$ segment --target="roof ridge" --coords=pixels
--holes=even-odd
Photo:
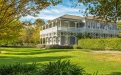
[[[74,16],[81,17],[81,16],[69,14],[65,14],[65,15]],[[64,16],[64,15],[63,14],[63,16]]]
[[[83,18],[80,16],[74,15],[66,14],[59,17],[60,18],[65,18],[76,19],[81,20]]]

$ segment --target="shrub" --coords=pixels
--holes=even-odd
[[[73,46],[66,44],[62,46],[61,45],[61,49],[73,49]]]
[[[0,75],[36,75],[37,71],[36,73],[37,69],[36,64],[27,64],[29,65],[25,64],[24,65],[22,64],[18,63],[14,65],[1,65],[0,70]]]
[[[78,42],[79,47],[84,48],[82,49],[87,49],[100,50],[108,50],[106,49],[111,50],[121,50],[121,38],[99,38],[97,39],[80,39]]]
[[[51,46],[53,47],[51,48],[56,49],[60,49],[60,45],[56,44]]]
[[[48,49],[52,49],[52,45],[46,45],[45,48]]]
[[[35,46],[38,48],[44,48],[45,46],[46,45],[38,44]]]
[[[73,47],[69,45],[60,45],[56,44],[58,45],[46,45],[45,48],[48,49],[73,49]]]
[[[80,47],[76,44],[74,44],[73,47],[73,49],[80,49]]]
[[[85,74],[85,70],[82,68],[74,64],[71,64],[69,60],[65,60],[63,61],[59,60],[55,62],[49,62],[49,63],[42,66],[42,71],[41,69],[39,73],[41,74],[39,75],[81,75]]]

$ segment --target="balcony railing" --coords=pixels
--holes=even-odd
[[[45,34],[55,32],[57,32],[57,30],[61,31],[63,31],[67,32],[65,31],[70,32],[75,32],[80,33],[81,31],[81,33],[85,32],[90,33],[99,33],[112,34],[118,34],[120,32],[117,30],[108,30],[95,28],[83,28],[69,27],[58,27],[58,29],[56,25],[55,27],[50,28],[43,30],[42,30],[40,34]]]
[[[118,34],[120,32],[117,30],[108,30],[104,29],[90,28],[81,28],[71,27],[65,28],[67,27],[58,27],[58,30],[66,31],[73,32],[78,32],[76,33],[82,32],[83,33],[84,32],[91,33],[89,32],[94,33],[99,33],[112,34]]]

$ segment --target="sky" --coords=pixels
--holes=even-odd
[[[66,14],[79,16],[83,16],[82,10],[83,11],[84,11],[86,7],[82,4],[79,5],[81,6],[73,7],[71,6],[76,5],[74,4],[78,2],[73,2],[73,3],[69,1],[71,0],[63,0],[63,2],[55,6],[50,6],[40,11],[40,14],[38,14],[38,17],[34,17],[30,16],[23,17],[22,16],[21,21],[30,21],[34,22],[36,19],[41,18],[39,19],[44,19],[45,21],[49,20],[53,20],[53,19],[57,18]]]

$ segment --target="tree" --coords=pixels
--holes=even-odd
[[[40,36],[41,26],[44,25],[45,21],[44,23],[44,20],[40,19],[37,19],[34,23],[34,32],[33,36],[34,44],[37,45],[35,44],[40,43]]]
[[[121,26],[121,21],[117,22],[117,26],[120,30]],[[119,36],[121,39],[121,31],[119,30],[118,38]]]
[[[121,28],[121,21],[117,22],[117,27],[120,28]]]
[[[29,47],[31,43],[32,44],[35,45],[40,42],[40,36],[41,26],[45,23],[43,19],[37,19],[34,23],[30,22],[31,21],[21,23],[23,24],[23,28],[21,29],[20,36],[21,34],[19,43],[22,45],[25,45],[23,44],[27,43]]]
[[[20,25],[20,20],[16,20],[12,21],[11,23],[8,23],[10,24],[6,26],[8,27],[1,29],[0,30],[0,43],[6,43],[4,44],[11,42],[12,42],[12,43],[17,41],[19,36],[20,31],[22,27],[21,23]]]
[[[102,19],[104,19],[108,21],[115,21],[116,23],[117,20],[121,20],[121,0],[77,0],[79,4],[81,3],[87,7],[85,11],[85,12],[86,17],[88,14],[93,14],[91,15],[97,16]]]
[[[21,46],[24,45],[25,45],[25,42],[29,47],[30,45],[30,44],[33,40],[32,36],[34,33],[34,29],[32,25],[34,24],[29,21],[27,22],[23,22],[22,25],[23,23],[23,28],[22,28],[20,33],[19,42]]]
[[[5,40],[7,39],[3,37],[7,37],[11,37],[9,36],[8,35],[8,33],[13,27],[11,24],[15,21],[17,21],[21,18],[20,17],[29,15],[36,16],[38,16],[36,15],[40,12],[39,11],[45,8],[50,5],[55,5],[61,2],[61,0],[0,0],[0,40]],[[14,22],[14,30],[16,31],[22,26],[18,27],[19,25],[15,23]],[[12,39],[16,37],[11,38],[13,37],[10,38]],[[12,35],[12,33],[9,33],[10,34]]]
[[[20,33],[19,42],[21,46],[24,46],[24,44],[26,41],[27,33],[26,35],[25,28],[22,28]]]

